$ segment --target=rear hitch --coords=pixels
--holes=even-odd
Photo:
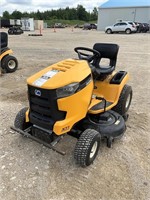
[[[13,126],[9,127],[14,131],[18,133],[19,133],[25,137],[29,138],[39,143],[44,145],[46,147],[53,150],[54,151],[62,155],[65,155],[66,153],[57,149],[54,147],[62,138],[62,136],[61,136],[57,138],[51,143],[49,144],[43,141],[38,138],[35,137],[30,134],[29,133],[31,129],[31,127],[28,128],[24,130],[24,131]]]

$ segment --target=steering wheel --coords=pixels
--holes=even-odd
[[[76,47],[75,49],[74,47],[74,51],[78,54],[79,59],[83,60],[87,60],[88,62],[95,61],[99,58],[100,58],[100,53],[97,51],[96,50],[84,47]],[[91,55],[87,53],[84,52],[90,52],[94,54],[92,55]]]

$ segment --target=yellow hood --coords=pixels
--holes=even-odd
[[[27,84],[29,84],[29,85],[41,88],[50,89],[55,89],[61,87],[62,87],[71,83],[78,82],[82,81],[84,78],[88,76],[91,72],[90,68],[87,62],[88,61],[82,60],[67,59],[47,67],[48,68],[46,68],[35,74],[27,79]]]

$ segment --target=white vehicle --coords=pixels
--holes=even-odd
[[[111,26],[107,26],[105,29],[105,33],[109,34],[117,32],[125,32],[127,34],[131,34],[129,33],[136,32],[137,30],[136,26],[133,22],[129,22],[123,21],[125,22],[121,22],[115,23],[115,24]]]

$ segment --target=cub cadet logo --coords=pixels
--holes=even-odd
[[[35,90],[34,92],[36,96],[41,96],[41,91],[36,89]]]
[[[62,131],[60,132],[65,132],[69,130],[70,126],[69,126],[62,128]]]

